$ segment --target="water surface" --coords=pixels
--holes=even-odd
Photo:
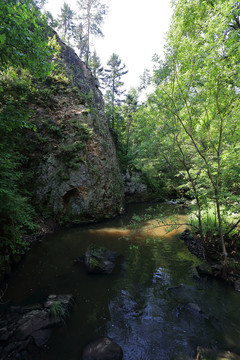
[[[35,245],[15,271],[9,281],[6,297],[9,305],[22,305],[43,302],[49,294],[73,294],[75,301],[68,320],[63,327],[54,329],[52,337],[44,348],[33,353],[31,360],[80,360],[82,348],[90,341],[100,336],[109,336],[123,348],[124,360],[151,360],[190,359],[193,351],[198,346],[210,347],[215,346],[240,352],[240,317],[239,306],[240,294],[224,284],[214,281],[207,282],[194,280],[195,267],[200,262],[195,256],[191,255],[177,235],[185,227],[165,233],[166,228],[156,228],[157,222],[145,222],[143,227],[155,227],[155,229],[132,235],[125,227],[129,222],[133,214],[144,214],[149,206],[145,204],[129,205],[126,215],[103,223],[66,229],[45,237],[42,242]],[[73,263],[74,259],[85,252],[89,244],[104,246],[123,255],[123,260],[117,272],[112,275],[88,275],[83,265]],[[188,303],[197,303],[203,312],[212,316],[210,321],[190,311],[180,309]],[[160,212],[172,214],[174,206],[161,205]],[[178,217],[180,223],[185,222],[185,214]]]

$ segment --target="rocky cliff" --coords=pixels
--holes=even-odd
[[[104,104],[97,80],[93,77],[85,64],[81,61],[73,50],[58,39],[61,48],[60,53],[55,61],[55,67],[53,73],[44,82],[40,88],[34,102],[31,106],[33,111],[32,122],[36,127],[35,131],[28,130],[27,134],[25,154],[29,157],[28,166],[35,172],[34,183],[29,186],[34,188],[36,207],[41,208],[42,212],[54,217],[57,221],[64,222],[70,221],[80,223],[85,221],[98,220],[121,213],[123,206],[123,186],[116,155],[115,149],[104,113]]]

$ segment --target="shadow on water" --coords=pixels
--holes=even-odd
[[[63,230],[53,235],[46,236],[43,242],[35,245],[16,270],[9,281],[6,297],[9,305],[22,305],[43,302],[49,294],[73,294],[75,301],[70,318],[63,327],[55,329],[53,334],[46,347],[36,350],[30,358],[36,360],[80,360],[82,348],[90,341],[100,336],[106,335],[112,338],[124,349],[124,360],[190,359],[192,352],[198,345],[206,347],[213,346],[240,351],[239,339],[240,331],[239,294],[223,284],[214,281],[208,282],[194,281],[195,266],[199,264],[199,260],[189,253],[177,235],[185,226],[172,230],[157,226],[156,220],[148,221],[141,225],[141,229],[133,234],[126,227],[134,213],[140,215],[147,211],[148,205],[138,204],[129,206],[126,215],[103,223]],[[88,275],[82,265],[74,264],[73,260],[84,253],[90,243],[103,246],[122,254],[124,259],[118,272],[112,275]],[[205,314],[211,314],[210,320],[184,308],[187,303],[197,304]],[[172,215],[173,206],[162,205],[159,211]],[[185,214],[178,214],[179,223],[185,223]]]

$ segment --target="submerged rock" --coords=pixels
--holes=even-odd
[[[208,276],[213,276],[213,270],[211,264],[207,263],[203,263],[196,267],[196,268],[198,272],[199,276],[203,277]]]
[[[123,352],[121,347],[109,338],[107,337],[102,337],[92,342],[84,348],[82,356],[82,360],[121,360],[123,356]]]
[[[101,273],[102,274],[111,274],[114,270],[119,256],[116,252],[112,251],[109,250],[103,247],[99,247],[94,245],[90,245],[85,254],[85,265],[87,269],[88,273],[97,274]]]
[[[177,317],[179,317],[180,313],[185,310],[186,311],[190,312],[205,319],[210,320],[210,315],[204,313],[198,305],[194,303],[189,303],[185,305],[179,305],[176,310],[177,310]]]

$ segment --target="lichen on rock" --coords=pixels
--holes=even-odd
[[[104,104],[102,95],[98,88],[98,82],[92,75],[88,68],[79,58],[71,48],[66,45],[58,38],[61,49],[56,65],[56,69],[46,82],[49,88],[51,100],[47,102],[42,102],[32,105],[36,115],[32,119],[38,130],[28,135],[28,141],[34,145],[32,150],[31,161],[35,166],[38,177],[35,185],[36,191],[36,201],[40,207],[47,209],[52,216],[59,222],[73,222],[78,223],[98,220],[121,213],[123,206],[123,184],[116,156],[115,147],[112,140],[104,112]]]

